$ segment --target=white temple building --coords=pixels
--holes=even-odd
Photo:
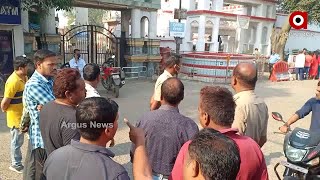
[[[187,9],[187,19],[182,21],[186,26],[186,30],[181,49],[182,52],[189,52],[193,51],[200,52],[222,52],[220,51],[231,53],[252,53],[255,48],[259,49],[262,54],[267,54],[271,51],[270,38],[274,24],[276,20],[276,1],[268,0],[182,0],[182,8]],[[169,21],[177,21],[174,17],[174,9],[179,7],[179,0],[162,0],[161,5],[162,9],[158,13],[158,35],[162,36],[169,37]]]

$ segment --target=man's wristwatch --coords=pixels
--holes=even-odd
[[[289,128],[290,127],[287,122],[283,125]]]

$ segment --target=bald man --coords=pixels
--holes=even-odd
[[[234,68],[231,84],[236,93],[234,97],[236,104],[235,118],[232,127],[237,128],[240,134],[248,136],[255,140],[261,147],[264,145],[267,140],[267,136],[268,112],[268,108],[266,104],[263,99],[257,96],[254,92],[257,80],[257,70],[254,64],[250,63],[240,63]]]

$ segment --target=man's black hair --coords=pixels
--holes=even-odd
[[[170,56],[165,63],[165,68],[170,68],[174,66],[175,65],[179,65],[181,63],[180,58],[180,56],[174,55],[175,56]]]
[[[118,112],[119,107],[117,103],[115,101],[101,97],[91,97],[93,98],[88,98],[86,99],[77,106],[76,111],[76,119],[80,133],[81,137],[88,140],[93,141],[94,141],[98,140],[101,135],[105,130],[107,127],[108,129],[107,124],[114,123],[116,119]],[[106,126],[99,128],[93,125],[96,124],[101,124]]]
[[[14,68],[14,70],[19,70],[19,68],[24,68],[28,65],[29,61],[28,59],[22,56],[19,56],[15,58],[13,62]]]
[[[172,105],[176,105],[180,103],[184,98],[184,85],[178,78],[172,77],[170,78],[169,78],[165,81],[163,83],[161,87],[161,95],[163,99],[167,102]]]
[[[77,51],[81,52],[80,51],[79,49],[74,49],[74,55]]]
[[[42,62],[41,63],[45,60],[44,59],[51,57],[53,57],[57,56],[56,53],[53,52],[48,50],[42,49],[40,50],[38,50],[34,55],[34,62],[35,66],[38,62]]]
[[[188,148],[190,157],[191,160],[195,160],[200,166],[201,173],[206,180],[235,180],[237,176],[240,166],[241,161],[238,147],[233,140],[213,129],[203,129],[197,134],[196,134]]]
[[[100,68],[97,64],[93,63],[89,63],[84,66],[83,72],[83,76],[84,80],[89,81],[93,81],[97,79],[100,75]]]
[[[234,120],[235,113],[235,109],[236,105],[232,94],[227,88],[216,86],[207,86],[203,88],[202,88],[200,92],[200,107],[203,111],[209,115],[210,120],[214,122],[215,124],[226,127],[231,127]]]

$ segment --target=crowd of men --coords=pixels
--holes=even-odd
[[[183,82],[175,76],[179,73],[181,63],[179,58],[172,56],[166,60],[164,72],[158,77],[150,103],[150,111],[142,115],[135,127],[127,120],[124,120],[130,129],[129,137],[133,144],[130,153],[134,179],[173,180],[190,180],[194,179],[205,180],[232,180],[236,179],[243,180],[269,179],[265,159],[260,148],[267,142],[268,108],[264,101],[254,93],[257,80],[257,70],[254,63],[240,63],[234,68],[231,85],[237,94],[233,95],[228,89],[217,86],[204,86],[199,93],[198,112],[198,120],[192,120],[179,112],[179,104],[183,103],[185,90]],[[97,64],[89,63],[79,70],[79,66],[57,70],[58,58],[55,53],[47,50],[38,50],[34,56],[35,71],[28,80],[28,59],[21,57],[15,58],[14,63],[15,70],[6,82],[4,97],[1,103],[1,109],[7,113],[7,124],[11,132],[11,156],[12,162],[9,169],[23,174],[25,180],[53,179],[130,179],[128,173],[124,167],[113,160],[115,154],[106,147],[109,142],[114,146],[114,137],[117,131],[119,118],[119,106],[115,101],[101,97],[97,89],[100,79],[100,68]],[[24,141],[24,132],[28,133],[30,137],[25,164],[22,165],[21,147]],[[300,110],[299,119],[310,112]],[[200,123],[201,131],[195,122]],[[294,123],[295,119],[288,123]],[[283,126],[282,131],[286,130]]]
[[[298,51],[298,54],[294,56],[289,56],[288,59],[289,67],[295,68],[294,69],[295,75],[296,75],[295,79],[300,81],[304,80],[311,79],[315,80],[316,78],[320,78],[320,59],[319,52],[315,51],[314,52],[310,51],[309,51],[305,48],[303,49]],[[273,51],[270,57],[269,58],[269,69],[270,73],[269,80],[271,76],[273,71],[274,65],[281,60],[280,55]]]

